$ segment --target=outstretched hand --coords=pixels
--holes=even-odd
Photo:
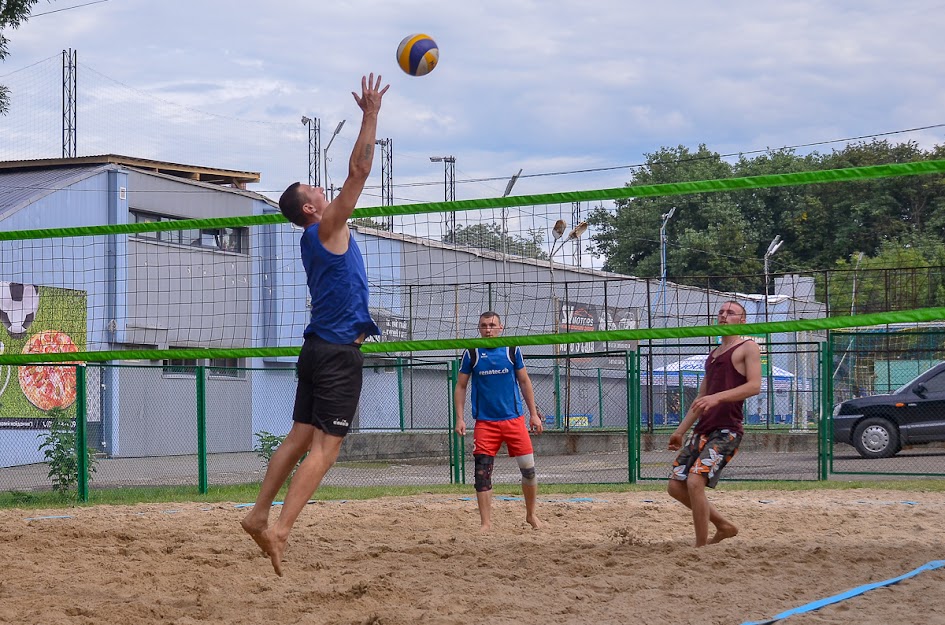
[[[362,92],[360,97],[356,92],[351,92],[356,102],[365,114],[376,113],[380,110],[382,98],[389,88],[389,84],[380,89],[382,78],[379,74],[375,82],[373,71],[368,77],[362,76]]]

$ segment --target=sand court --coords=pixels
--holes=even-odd
[[[543,529],[534,532],[524,523],[524,505],[519,498],[496,496],[493,533],[480,537],[474,495],[426,495],[312,503],[302,512],[285,557],[283,579],[275,576],[268,560],[238,525],[246,510],[233,503],[155,504],[43,510],[0,510],[0,623],[311,623],[354,624],[671,623],[734,624],[768,619],[784,611],[870,583],[894,578],[934,560],[945,559],[945,494],[887,490],[719,491],[709,497],[740,529],[739,535],[718,545],[694,549],[689,512],[660,491],[538,496]],[[784,621],[788,623],[836,623],[945,622],[945,569],[938,569]]]

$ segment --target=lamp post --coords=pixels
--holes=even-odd
[[[444,201],[448,202],[455,201],[455,156],[430,156],[430,162],[444,162]],[[449,242],[455,242],[455,233],[456,227],[455,210],[445,214],[445,227],[447,235],[446,240]]]
[[[507,222],[508,207],[502,207],[501,212],[501,234],[500,249],[502,256],[503,279],[507,282],[508,276],[508,245]],[[521,175],[523,170],[520,168],[517,173],[512,176],[507,184],[502,197],[508,197],[518,179]],[[509,290],[507,285],[504,296],[505,302],[504,315],[508,317],[508,308]]]
[[[576,241],[588,228],[588,223],[583,221],[576,225],[567,236],[563,236],[568,224],[562,219],[558,219],[553,227],[552,232],[553,239],[549,243],[549,267],[552,291],[552,304],[554,319],[554,332],[559,334],[560,326],[561,307],[556,294],[556,288],[554,276],[554,255],[561,251],[567,241]],[[569,430],[571,369],[570,342],[567,346],[566,367],[565,398],[565,410],[564,429]],[[560,353],[560,345],[555,343],[554,348],[556,373],[558,368],[557,357]],[[556,405],[556,412],[560,413],[560,407]]]
[[[665,296],[667,276],[667,236],[666,232],[668,223],[675,213],[676,207],[672,207],[669,211],[661,216],[662,221],[659,233],[661,250],[660,271],[660,291],[659,298],[661,305],[664,328],[669,325],[666,317],[666,307]]]
[[[783,244],[780,235],[776,235],[769,245],[763,257],[764,263],[765,282],[764,287],[765,292],[764,305],[764,318],[765,322],[768,322],[769,275],[769,259],[780,249]]]
[[[769,245],[764,255],[764,271],[765,275],[764,294],[764,320],[767,324],[769,320],[769,259],[784,245],[780,235],[776,235]],[[770,335],[767,331],[765,334],[765,351],[767,366],[767,386],[768,408],[768,418],[766,422],[767,427],[770,427],[770,423],[774,410],[772,380],[773,358],[770,342]]]
[[[324,169],[324,185],[328,186],[328,156],[327,158],[328,151],[334,139],[340,132],[346,120],[342,120],[336,127],[330,138],[328,143],[324,149],[323,153]],[[328,200],[333,200],[334,192],[334,186],[332,183],[331,188],[331,196]]]

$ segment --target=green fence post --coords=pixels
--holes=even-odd
[[[559,362],[556,356],[554,363],[553,375],[555,404],[555,428],[561,428],[561,398],[560,377]]]
[[[206,367],[202,365],[196,367],[196,392],[197,426],[198,486],[200,494],[206,494],[208,490],[207,436],[206,425]]]
[[[832,439],[833,383],[832,366],[833,360],[832,337],[828,330],[826,340],[823,345],[822,372],[822,396],[821,417],[819,421],[819,437],[820,447],[819,451],[820,463],[819,479],[824,482],[828,479],[830,467],[832,463]]]
[[[80,501],[87,502],[89,498],[89,477],[87,431],[87,372],[85,364],[77,364],[76,369],[76,443],[77,465],[77,494]]]
[[[399,404],[399,409],[400,431],[405,432],[405,420],[404,397],[403,372],[403,359],[399,356],[396,361],[397,367],[398,398]]]
[[[449,364],[447,379],[448,387],[447,397],[448,413],[448,419],[447,428],[449,444],[450,458],[450,474],[451,484],[456,484],[460,483],[460,465],[462,462],[462,458],[460,454],[460,436],[455,432],[456,416],[456,408],[453,393],[457,377],[458,363],[456,360],[451,360]]]
[[[625,351],[625,373],[627,377],[627,395],[626,400],[627,412],[628,480],[630,484],[635,484],[640,473],[639,434],[637,407],[640,391],[639,387],[640,383],[637,368],[636,352]],[[636,396],[637,401],[633,401]]]
[[[599,427],[603,429],[604,413],[603,390],[602,385],[602,378],[601,369],[597,368],[598,386],[599,415]]]

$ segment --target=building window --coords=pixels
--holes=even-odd
[[[244,364],[240,358],[213,358],[208,360],[186,359],[167,359],[163,361],[163,373],[165,377],[196,377],[196,367],[205,363],[207,376],[212,378],[241,379],[245,378]]]
[[[241,379],[245,377],[245,373],[241,359],[235,358],[213,358],[208,360],[208,376],[220,378]]]
[[[156,232],[149,232],[135,233],[136,237],[176,244],[239,253],[247,252],[248,228],[220,228],[218,229],[205,229],[175,230]],[[140,211],[133,210],[129,212],[131,223],[152,223],[176,221],[181,218]]]
[[[195,377],[196,373],[197,359],[167,359],[163,361],[163,375],[170,377]]]

